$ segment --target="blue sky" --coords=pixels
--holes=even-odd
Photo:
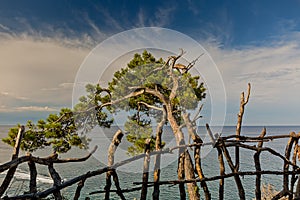
[[[300,87],[300,0],[288,1],[271,0],[259,1],[210,1],[206,0],[194,1],[190,0],[184,1],[58,1],[25,1],[3,0],[0,5],[0,124],[23,123],[28,119],[35,120],[46,116],[51,112],[56,112],[59,108],[71,106],[72,99],[72,89],[76,73],[84,59],[95,46],[104,40],[120,32],[135,28],[154,26],[175,30],[190,36],[204,46],[218,66],[224,81],[227,97],[227,109],[226,124],[235,124],[238,110],[240,92],[246,90],[247,83],[251,82],[253,86],[252,96],[246,111],[245,124],[252,125],[299,125],[300,119],[299,91]]]

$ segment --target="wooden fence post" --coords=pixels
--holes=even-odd
[[[261,151],[260,148],[262,148],[263,144],[263,140],[259,141],[257,146],[258,150],[254,155],[254,159],[256,171],[261,171],[260,159],[260,155]],[[256,176],[256,187],[255,192],[256,200],[261,200],[261,176],[262,175],[258,174]],[[260,135],[259,138],[263,138],[266,134],[266,128],[263,128],[263,130]]]
[[[110,199],[111,178],[112,175],[115,185],[117,189],[117,193],[122,200],[125,200],[125,198],[121,190],[118,177],[116,172],[115,169],[110,169],[106,174],[106,184],[105,188],[106,192],[105,195],[105,199],[108,200]],[[124,135],[121,130],[118,130],[114,135],[111,143],[108,150],[108,167],[111,167],[114,163],[114,155],[117,148],[121,142],[122,139]]]
[[[151,139],[147,138],[145,142],[145,154],[143,168],[143,176],[142,180],[143,184],[142,183],[141,198],[139,199],[143,200],[146,200],[147,198],[148,179],[149,175],[149,170],[150,154],[149,156],[150,150],[150,145]]]
[[[10,184],[11,180],[12,180],[14,175],[17,168],[17,164],[15,167],[11,167],[8,171],[0,187],[0,197],[2,196],[7,189]],[[18,158],[21,142],[22,139],[25,131],[25,127],[23,126],[22,125],[19,129],[15,144],[14,149],[11,160],[17,159]]]

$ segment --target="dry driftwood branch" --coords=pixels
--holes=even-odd
[[[61,184],[61,178],[60,176],[54,168],[53,165],[53,163],[50,163],[48,166],[48,168],[50,175],[53,180],[53,186],[56,187],[60,186]],[[52,192],[54,193],[53,194],[55,198],[55,200],[62,200],[62,196],[60,192],[60,190],[56,190]]]
[[[162,155],[158,154],[155,156],[154,165],[154,172],[153,174],[154,186],[152,195],[153,199],[159,200],[159,196],[160,192],[159,185],[155,183],[158,182],[160,179],[160,168],[161,156]],[[161,139],[163,131],[163,128],[167,120],[167,115],[165,106],[163,106],[162,113],[162,118],[160,122],[158,124],[156,128],[156,136],[155,149],[156,151],[160,151],[162,148],[162,139]]]
[[[293,145],[296,138],[296,136],[295,132],[291,132],[290,135],[291,136],[286,146],[285,153],[285,157],[286,159],[284,160],[283,171],[285,172],[289,171],[290,157],[291,150]],[[272,199],[278,199],[282,198],[282,197],[287,195],[292,196],[291,192],[290,192],[288,184],[289,184],[289,176],[286,174],[284,174],[283,177],[283,187],[282,191],[275,195]]]
[[[122,189],[122,193],[128,193],[141,190],[143,188],[141,187],[132,187],[134,188]],[[90,192],[89,195],[98,194],[105,193],[106,191],[104,190],[102,191],[98,191]],[[117,190],[110,190],[110,192],[115,192],[116,194]],[[152,185],[148,184],[147,187],[151,187],[155,184]]]
[[[238,170],[235,167],[233,163],[230,155],[223,140],[219,138],[218,142],[220,145],[220,147],[225,157],[230,168],[233,174],[234,173],[235,173],[234,177],[237,187],[240,199],[245,199],[245,193],[240,177],[236,174],[238,174]]]
[[[220,171],[220,176],[224,176],[225,174],[225,167],[223,157],[222,150],[218,147],[217,146],[218,156]],[[219,199],[222,200],[224,199],[224,178],[220,178],[219,183]]]
[[[185,161],[184,156],[185,156],[184,154],[184,150],[181,149],[183,148],[179,148],[178,155],[178,165],[177,170],[178,180],[184,181],[183,180],[185,179],[184,172],[184,159]],[[179,188],[180,198],[180,200],[185,200],[186,198],[185,187],[183,182],[182,182],[178,184]]]
[[[297,164],[298,146],[298,142],[300,134],[299,132],[297,135],[297,139],[294,140],[294,150],[292,158],[292,163],[294,164],[293,169],[293,171],[295,171],[298,169],[294,166]],[[291,185],[290,183],[291,193],[293,194],[294,192],[294,187],[295,183],[298,178],[295,174],[292,174],[291,179]],[[291,196],[290,194],[289,199],[292,199],[293,195],[292,194]]]
[[[29,191],[30,193],[34,193],[37,192],[37,182],[36,184],[37,178],[37,171],[35,162],[34,162],[30,160],[29,162],[28,160],[28,164],[30,173],[30,178]],[[29,156],[31,156],[30,153]]]
[[[112,175],[113,177],[113,179],[115,183],[115,185],[117,189],[117,193],[122,200],[125,200],[125,198],[121,190],[118,177],[116,172],[115,170],[111,170],[106,173],[106,182],[105,191],[106,191],[105,195],[105,199],[108,200],[110,199],[111,178]],[[118,130],[114,135],[111,143],[108,150],[108,167],[111,167],[114,163],[114,155],[117,148],[121,142],[122,139],[124,135],[121,130]]]
[[[265,142],[271,141],[277,139],[289,138],[292,137],[288,134],[284,134],[282,135],[266,136],[262,138],[258,137],[242,136],[231,135],[227,136],[221,136],[222,140],[227,141],[229,140],[227,139],[235,138],[239,138],[241,140],[257,140],[257,142],[258,142],[262,140]],[[296,137],[295,135],[294,137]]]
[[[40,192],[27,194],[11,197],[7,197],[4,199],[27,199],[42,198],[46,197],[56,191],[58,191],[77,183],[82,180],[102,174],[117,168],[137,160],[144,158],[145,154],[144,153],[124,160],[117,163],[116,163],[110,167],[107,167],[92,171],[90,171],[82,175],[73,178],[60,184],[59,186],[55,186],[48,189]],[[150,151],[150,156],[151,156],[159,154],[173,153],[168,150],[163,151],[151,152]]]
[[[189,114],[188,114],[184,112],[183,111],[182,116],[188,130],[189,135],[192,139],[194,143],[203,143],[202,139],[196,134],[196,130],[195,125],[190,119]],[[195,146],[194,152],[195,168],[199,178],[205,178],[202,168],[201,163],[201,146]],[[203,189],[205,195],[205,199],[211,199],[211,196],[207,185],[205,181],[203,182],[201,182],[201,186]],[[188,179],[193,179],[190,177],[185,177]],[[192,187],[196,187],[198,186],[192,185]],[[188,154],[187,156],[189,156]]]
[[[267,147],[257,148],[257,147],[244,144],[243,144],[235,143],[237,144],[232,144],[226,145],[227,147],[234,146],[239,146],[239,147],[255,151],[267,151],[275,156],[280,158],[284,161],[288,163],[289,165],[294,166],[297,168],[299,168],[299,166],[295,165],[289,160],[287,160],[285,156],[282,155],[276,151],[271,148]]]
[[[223,157],[222,148],[221,150],[220,146],[216,145],[216,141],[209,126],[209,124],[206,124],[206,128],[212,142],[212,145],[215,146],[218,152],[218,156],[220,172],[220,176],[224,176],[225,174],[225,167]],[[221,178],[219,181],[219,199],[222,200],[224,199],[224,178]],[[201,178],[200,176],[199,178]]]
[[[10,184],[11,181],[15,173],[17,166],[17,165],[14,166],[9,168],[9,169],[0,187],[0,197],[2,196],[7,189]],[[20,144],[21,146],[21,140],[22,140],[25,129],[24,125],[23,127],[22,125],[19,129],[15,144],[14,149],[12,156],[12,161],[13,161],[18,158],[19,154]]]
[[[45,197],[57,190],[67,187],[80,181],[96,175],[101,174],[118,167],[126,164],[135,160],[143,158],[146,154],[142,154],[120,162],[112,166],[112,168],[105,168],[90,172],[87,173],[83,175],[70,180],[63,183],[60,186],[56,187],[50,188],[47,190],[41,192],[23,195],[15,197],[8,197],[5,199],[13,199],[18,198],[22,199],[29,198],[34,198],[34,197],[38,198]],[[298,168],[297,170],[289,171],[270,171],[240,172],[222,175],[209,178],[189,180],[179,181],[178,183],[178,179],[176,184],[183,183],[193,182],[210,181],[222,179],[235,176],[237,175],[240,176],[248,175],[267,174],[273,174],[277,175],[288,174],[292,175],[293,174],[299,174],[300,170]],[[154,155],[168,153],[169,153],[173,152],[169,149],[166,150],[157,152],[151,152],[149,156]],[[158,186],[164,184],[164,182],[157,182]],[[151,186],[151,182],[147,182],[149,187]],[[169,184],[174,183],[174,181],[169,181]],[[180,148],[178,147],[174,147],[173,150]],[[265,148],[261,148],[262,151],[267,149]],[[241,146],[244,144],[236,144]],[[251,150],[257,150],[257,146],[256,149],[251,148],[253,149]],[[203,145],[201,144],[197,144],[198,146]],[[292,136],[291,136],[293,138],[297,138]],[[185,146],[187,145],[182,145]]]
[[[239,112],[238,117],[236,128],[236,135],[239,136],[240,136],[242,124],[243,114],[244,116],[245,105],[248,103],[250,95],[251,88],[251,84],[249,83],[248,82],[248,87],[247,96],[245,100],[244,92],[241,93],[240,100],[240,108]],[[236,160],[235,161],[235,166],[237,172],[239,169],[239,148],[237,145],[235,148],[235,156]],[[236,138],[236,140],[239,140],[239,138]]]
[[[187,149],[186,148],[184,159],[184,168],[185,178],[190,180],[191,179],[195,179],[195,173],[189,173],[190,171],[194,172],[194,168],[192,160],[190,154],[189,154]],[[187,183],[187,186],[189,195],[189,199],[198,200],[200,200],[200,197],[199,188],[196,182],[190,182],[192,183]]]
[[[299,200],[300,198],[300,179],[298,175],[298,180],[295,193],[295,197],[294,198]],[[294,156],[295,156],[296,153],[297,155],[299,160],[300,145],[299,147],[298,143],[295,147]],[[293,158],[293,163],[294,163],[295,165],[296,164],[296,160],[295,159],[295,163],[294,162],[294,157]],[[295,168],[292,169],[295,171]],[[299,135],[300,133],[298,133],[298,137]]]
[[[257,175],[256,176],[256,188],[255,192],[256,200],[260,200],[261,198],[261,175],[259,174]],[[260,156],[261,150],[258,150],[254,155],[254,160],[256,171],[261,171],[260,158]],[[263,128],[263,129],[259,137],[263,138],[266,134],[266,128]],[[262,148],[263,144],[263,140],[259,142],[258,143],[257,147],[260,148]]]
[[[87,179],[82,179],[84,180],[79,181],[77,186],[73,200],[78,200],[80,196],[81,191],[84,186],[85,180]]]
[[[163,185],[176,185],[182,183],[200,182],[205,181],[207,182],[212,181],[218,180],[224,178],[228,178],[236,176],[251,176],[259,174],[262,175],[283,175],[288,174],[290,175],[295,174],[299,174],[300,172],[289,171],[283,172],[285,171],[277,171],[263,170],[261,171],[241,171],[234,173],[230,173],[222,175],[210,177],[207,177],[203,179],[195,178],[197,179],[187,180],[172,180],[162,181],[158,182],[158,184]],[[134,185],[140,185],[143,183],[141,182],[133,182]],[[148,186],[152,188],[153,182],[148,182]]]
[[[148,138],[145,141],[145,154],[143,166],[143,170],[142,183],[143,181],[141,192],[141,200],[146,200],[147,196],[147,186],[149,175],[149,171],[150,155],[150,144],[151,140],[152,139]]]
[[[77,162],[81,162],[86,160],[96,151],[97,147],[96,145],[95,147],[87,156],[80,158],[73,158],[61,159],[57,158],[57,154],[53,154],[50,156],[43,158],[41,158],[33,156],[30,154],[20,157],[8,162],[1,165],[0,166],[0,173],[8,169],[15,167],[20,164],[26,162],[31,161],[37,163],[37,164],[46,165],[50,164],[51,162],[54,163],[62,163]]]

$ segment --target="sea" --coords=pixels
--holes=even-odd
[[[115,131],[121,127],[113,127],[110,129],[101,130],[105,133],[98,137],[93,137],[92,144],[99,146],[95,156],[90,157],[87,161],[76,163],[55,164],[54,166],[64,182],[84,173],[105,167],[106,162],[107,148],[112,137]],[[117,171],[122,189],[137,187],[133,183],[142,181],[142,161],[127,166],[125,165]],[[5,195],[11,196],[21,194],[28,191],[29,181],[28,167],[27,162],[19,165],[12,181]],[[92,199],[104,199],[104,193],[100,193],[91,195],[90,192],[103,191],[105,186],[105,173],[86,180],[85,185],[81,192],[80,200],[89,197]],[[219,175],[219,164],[216,150],[210,147],[202,157],[202,165],[204,174],[207,178]],[[177,155],[175,151],[173,155],[162,155],[161,180],[176,180],[177,176]],[[263,152],[260,157],[262,170],[283,170],[283,161],[267,152]],[[240,149],[240,171],[247,171],[255,170],[253,157],[254,151]],[[38,165],[38,175],[37,182],[39,191],[42,191],[52,186],[53,182],[48,173],[47,167]],[[287,134],[300,131],[300,126],[266,126],[267,136]],[[179,199],[179,191],[177,185],[162,185],[160,188],[160,199]],[[244,187],[246,195],[246,199],[255,199],[255,176],[245,176],[241,177]],[[282,186],[282,175],[262,175],[262,183],[265,185],[271,185],[276,191],[280,191]],[[233,178],[229,178],[225,180],[225,186],[224,199],[238,199],[238,191]],[[288,139],[277,139],[264,143],[264,147],[270,147],[284,155],[285,148]],[[0,141],[0,163],[3,164],[11,160],[11,156],[13,148]],[[256,137],[261,133],[263,126],[242,126],[242,135]],[[60,155],[61,158],[80,157],[87,155],[90,151],[73,148],[72,150],[65,154]],[[170,149],[174,143],[174,137],[171,132],[171,129],[166,128],[163,139]],[[213,199],[218,199],[218,181],[212,181],[207,183]],[[68,199],[72,200],[77,186],[76,184],[61,191],[62,195]],[[235,135],[235,126],[224,126],[219,133],[223,136]],[[5,138],[11,126],[7,125],[0,125],[0,138]],[[126,199],[140,199],[140,191],[125,193]],[[51,149],[44,149],[33,153],[33,155],[41,157],[51,154]],[[125,152],[129,144],[124,138],[116,152]],[[121,153],[116,155],[115,162],[121,161],[130,157],[127,153]],[[206,131],[204,127],[199,127],[198,130],[199,135],[205,136]],[[152,188],[148,188],[148,199],[152,199]],[[111,199],[120,199],[115,193],[111,193]],[[2,182],[6,172],[0,173],[0,182]],[[230,152],[234,160],[234,148],[229,148]],[[153,172],[150,170],[149,181],[152,181]],[[231,172],[227,165],[225,173]],[[201,199],[205,198],[201,189]],[[25,152],[21,152],[20,156],[25,154]],[[250,145],[256,145],[256,143],[250,143]],[[153,164],[150,164],[150,168],[153,168]],[[112,185],[112,189],[116,188]]]

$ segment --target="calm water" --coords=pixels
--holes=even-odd
[[[82,163],[62,164],[54,165],[64,180],[70,179],[83,173],[103,167],[104,165],[92,156],[90,159]],[[136,168],[142,169],[140,163],[129,166],[124,166],[118,173],[122,188],[129,188],[133,186],[132,182],[140,182],[142,177],[141,170],[136,170]],[[18,167],[16,175],[7,193],[11,195],[20,193],[28,188],[28,181],[29,177],[27,164],[25,163]],[[219,174],[219,165],[216,152],[213,148],[203,159],[202,164],[204,173],[206,177],[214,176]],[[84,187],[81,200],[91,192],[98,190],[103,190],[105,183],[105,175],[101,175],[87,180]],[[261,154],[262,169],[267,170],[281,170],[283,163],[272,155],[265,152]],[[175,180],[177,176],[176,173],[177,164],[176,160],[170,161],[169,157],[163,157],[163,160],[169,158],[168,165],[161,169],[161,180]],[[246,150],[241,150],[241,165],[240,169],[246,171],[255,170],[253,162],[253,152]],[[289,134],[291,131],[300,132],[300,126],[271,126],[267,128],[267,135]],[[52,183],[45,166],[38,166],[38,185],[41,190],[50,187]],[[255,187],[255,177],[245,176],[242,180],[246,193],[247,200],[254,198]],[[178,199],[178,186],[161,186],[161,199]],[[225,184],[225,199],[236,199],[238,195],[234,180],[232,179],[226,179]],[[0,164],[10,160],[12,149],[4,143],[0,142]],[[282,176],[263,175],[262,178],[265,184],[272,184],[279,191],[282,180]],[[115,130],[106,130],[105,135],[95,139],[100,147],[96,154],[105,156],[106,152],[101,149],[107,145],[102,141],[106,141],[103,137],[111,138]],[[287,140],[287,138],[266,143],[263,145],[274,148],[279,152],[283,154]],[[259,126],[245,126],[242,130],[243,134],[249,136],[258,136],[263,128]],[[78,157],[86,155],[89,152],[81,150],[75,149],[61,157]],[[212,195],[212,199],[218,199],[218,181],[208,183]],[[62,190],[63,196],[72,197],[77,185]],[[235,127],[223,127],[222,136],[235,134]],[[7,135],[8,126],[0,126],[0,137],[2,138]],[[138,192],[124,194],[129,199],[139,198],[140,193]],[[168,143],[173,139],[172,135],[166,129],[164,140]],[[118,150],[119,151],[125,151],[128,145],[124,139]],[[46,149],[35,153],[36,155],[45,156],[51,152]],[[90,195],[91,199],[103,199],[103,194],[99,195]],[[206,132],[201,126],[198,131],[201,136]],[[152,189],[148,190],[149,199],[151,199]],[[115,158],[121,160],[129,157],[123,155],[121,158]],[[5,175],[3,172],[0,176],[0,181]],[[120,199],[116,196],[112,195],[112,199]],[[230,173],[230,169],[226,168],[226,173]],[[176,152],[174,156],[176,157]]]

